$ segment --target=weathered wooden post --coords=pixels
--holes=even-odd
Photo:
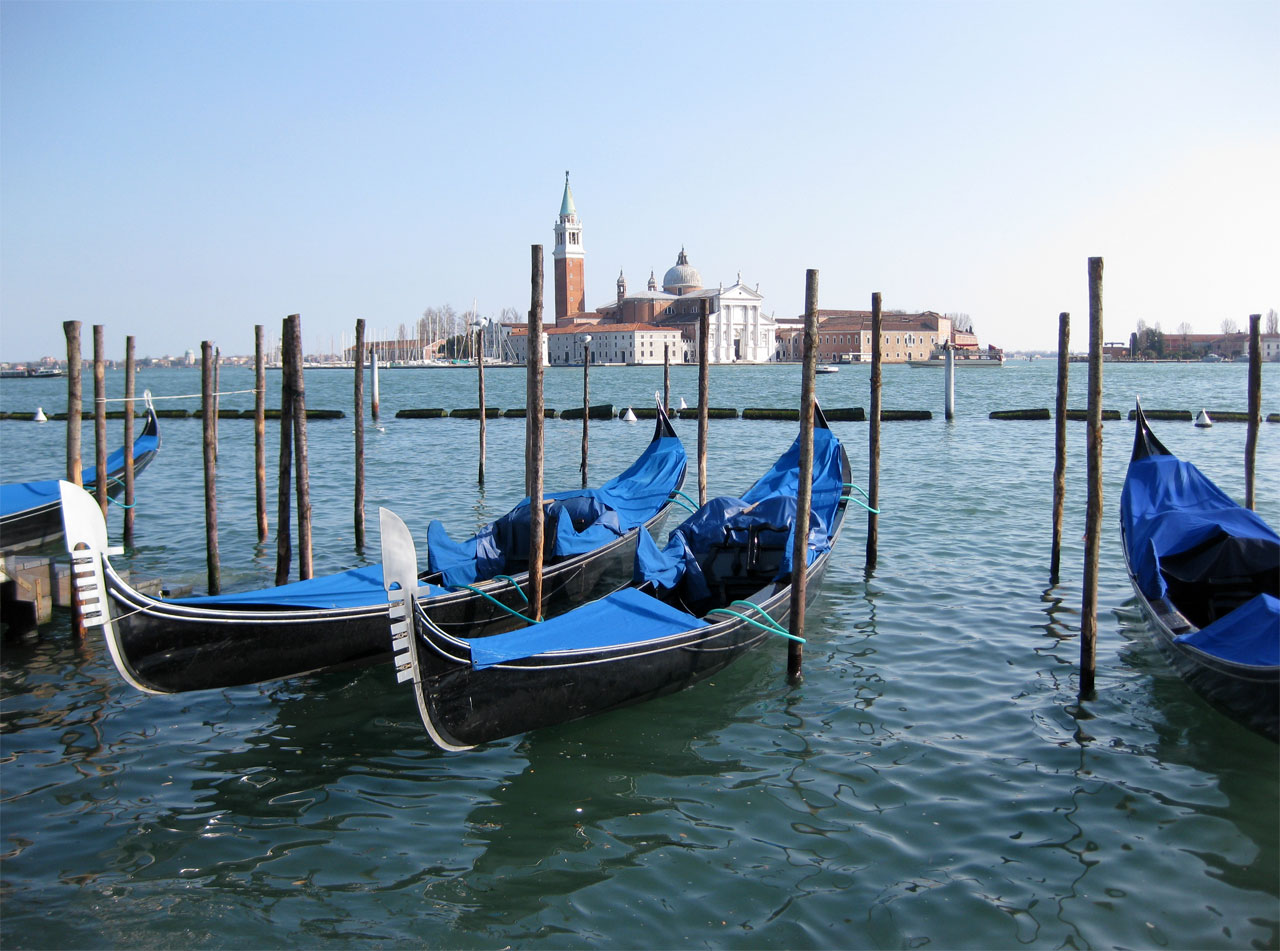
[[[77,321],[64,321],[63,326],[67,344],[68,377],[67,426],[66,479],[79,487],[83,485],[81,450],[82,412],[82,378],[81,323]]]
[[[66,480],[78,486],[83,486],[83,468],[81,456],[82,409],[82,374],[81,323],[77,321],[65,321],[63,325],[67,346],[68,380],[66,458]],[[72,594],[72,629],[78,640],[86,636],[82,606],[78,595]]]
[[[277,560],[275,585],[282,585],[288,582],[292,557],[291,532],[291,500],[293,409],[291,374],[292,354],[288,342],[291,317],[285,317],[282,323],[281,346],[281,385],[280,430],[277,505]]]
[[[1064,504],[1067,440],[1067,403],[1069,360],[1069,313],[1063,311],[1059,316],[1057,387],[1055,405],[1055,462],[1053,474],[1053,501],[1050,585],[1057,585],[1060,577],[1061,541]]]
[[[107,448],[105,376],[105,346],[103,325],[95,324],[93,328],[93,371],[94,405],[95,461],[95,494],[105,519],[109,503],[107,464],[108,453]]]
[[[700,506],[706,504],[707,472],[707,449],[709,413],[709,329],[710,300],[704,296],[700,301],[699,332],[698,425],[698,489]]]
[[[811,507],[813,460],[814,397],[817,361],[817,330],[818,270],[809,268],[806,272],[804,347],[800,411],[800,437],[799,480],[792,555],[791,598],[789,629],[792,638],[788,640],[788,679],[794,683],[800,681],[803,656],[803,637],[806,605],[809,521]]]
[[[480,410],[479,423],[479,444],[478,483],[483,487],[485,480],[486,442],[486,430],[487,422],[484,368],[484,356],[482,342],[483,329],[477,329],[476,334],[477,365],[478,375],[478,402]]]
[[[670,412],[670,343],[664,343],[663,397],[663,408],[664,412]]]
[[[220,408],[220,348],[215,345],[213,352],[213,410],[215,419],[219,416]],[[215,438],[214,453],[216,462],[219,448],[217,427],[215,425]]]
[[[205,500],[206,542],[208,595],[220,594],[220,576],[216,498],[216,460],[217,416],[215,405],[215,391],[213,365],[214,361],[213,344],[205,340],[201,343],[202,365],[202,439]]]
[[[1088,258],[1090,322],[1090,337],[1088,397],[1087,471],[1088,491],[1084,577],[1081,616],[1081,652],[1080,697],[1084,699],[1092,697],[1094,692],[1096,661],[1098,567],[1102,519],[1102,359],[1103,325],[1102,285],[1103,261],[1101,257]]]
[[[944,343],[944,417],[946,421],[953,421],[955,405],[954,382],[955,368],[954,347],[950,341]]]
[[[1254,314],[1249,316],[1250,328],[1250,345],[1248,379],[1248,416],[1245,453],[1245,506],[1251,510],[1255,509],[1255,461],[1259,427],[1261,423],[1261,365],[1260,314]]]
[[[866,568],[869,572],[876,567],[878,544],[879,474],[882,379],[881,374],[881,361],[882,357],[881,336],[882,319],[881,308],[881,293],[873,292],[871,305],[872,359],[870,378],[869,447],[869,466],[867,499],[868,509],[868,520],[866,550]]]
[[[265,543],[268,536],[266,497],[265,426],[265,370],[264,329],[263,325],[255,325],[255,397],[254,420],[255,471],[256,520],[259,544]]]
[[[353,349],[354,379],[353,405],[355,419],[354,440],[354,536],[356,551],[362,551],[365,544],[365,533],[364,408],[364,368],[363,355],[365,328],[365,322],[363,318],[356,320],[355,341]]]
[[[128,547],[132,547],[134,543],[135,525],[135,472],[133,446],[135,435],[134,409],[136,380],[135,337],[126,335],[124,422],[124,478],[123,501],[124,505],[123,528],[123,544]]]
[[[380,397],[377,346],[373,344],[370,348],[371,386],[371,412],[372,418],[375,423],[379,420]]]
[[[580,467],[581,471],[582,487],[587,488],[588,479],[589,413],[590,409],[589,394],[589,376],[591,335],[586,333],[583,337],[583,355],[584,359],[583,374],[583,412]]]
[[[543,245],[532,245],[531,306],[528,323],[527,382],[526,426],[527,430],[527,481],[530,499],[529,604],[534,620],[541,619],[542,585],[542,566],[544,545],[543,478],[543,441],[544,423],[542,346],[543,250]]]
[[[298,525],[299,578],[304,581],[313,577],[311,507],[309,493],[309,478],[302,336],[300,314],[291,316],[290,344],[293,354],[292,394],[294,403],[293,426]]]

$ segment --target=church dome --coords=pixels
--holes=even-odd
[[[698,271],[690,265],[683,247],[675,265],[665,273],[663,281],[663,290],[668,293],[681,295],[690,290],[700,289],[702,285],[702,280]]]

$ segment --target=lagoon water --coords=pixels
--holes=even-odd
[[[1280,764],[1276,746],[1210,709],[1173,674],[1149,639],[1124,572],[1116,516],[1133,424],[1106,423],[1097,698],[1076,703],[1085,495],[1085,423],[1071,423],[1062,584],[1049,586],[1053,423],[989,421],[990,410],[1053,406],[1055,364],[1047,359],[956,374],[957,420],[943,422],[941,372],[886,366],[884,407],[933,410],[934,420],[883,424],[879,566],[865,572],[865,520],[852,515],[809,619],[803,683],[788,685],[781,641],[682,694],[457,755],[436,752],[421,728],[412,695],[385,666],[170,697],[143,696],[117,677],[99,634],[77,643],[64,611],[34,637],[5,639],[0,747],[0,941],[6,948],[175,947],[1275,948],[1280,945]],[[421,540],[432,516],[461,536],[516,502],[522,482],[523,420],[489,421],[487,486],[477,488],[475,421],[394,419],[397,408],[476,406],[474,370],[393,370],[381,374],[382,422],[367,430],[368,550],[352,549],[351,372],[307,371],[308,406],[345,410],[347,419],[309,423],[317,572],[378,560],[377,507],[393,507]],[[117,562],[170,583],[205,584],[200,422],[162,420],[163,450],[138,482],[137,548]],[[253,522],[252,423],[227,419],[220,424],[219,515],[224,590],[270,584],[275,540],[259,548]],[[1105,408],[1246,409],[1245,365],[1105,365]],[[739,494],[795,436],[794,423],[714,421],[710,424],[709,494]],[[1242,499],[1245,425],[1153,423],[1162,441]],[[63,469],[65,425],[0,421],[0,481],[51,478]],[[795,406],[800,391],[797,366],[715,368],[712,406]],[[593,422],[590,475],[594,485],[620,471],[644,446],[650,423]],[[593,369],[592,401],[646,406],[661,383],[661,367]],[[547,488],[577,486],[581,422],[548,421]],[[1258,511],[1280,526],[1280,426],[1264,424],[1258,447]],[[2,380],[0,410],[63,410],[66,381]],[[817,380],[825,407],[868,406],[868,368],[851,366]],[[199,393],[199,370],[150,370],[139,379],[159,397]],[[489,405],[523,406],[523,369],[488,371]],[[581,369],[549,370],[547,406],[580,405]],[[834,423],[865,485],[868,425]],[[671,399],[696,402],[696,369],[676,367]],[[1264,413],[1279,412],[1280,365],[1264,366]],[[1087,366],[1072,364],[1071,407],[1086,406]],[[223,391],[250,389],[251,372],[225,369]],[[279,427],[268,424],[268,472],[274,472]],[[697,424],[676,422],[692,455]],[[248,409],[253,397],[237,393],[221,405]]]

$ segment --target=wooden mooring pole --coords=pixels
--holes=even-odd
[[[290,346],[293,352],[292,397],[294,403],[293,414],[293,427],[298,526],[298,559],[300,580],[307,580],[313,577],[312,543],[312,516],[309,492],[309,479],[302,337],[300,314],[291,315]]]
[[[103,325],[95,324],[93,328],[93,367],[95,458],[95,494],[105,519],[109,503],[107,467],[108,452],[107,447],[105,374],[105,338]]]
[[[1053,473],[1053,498],[1050,585],[1058,585],[1060,576],[1061,543],[1065,490],[1067,435],[1067,404],[1069,361],[1069,313],[1063,311],[1059,316],[1057,383],[1055,406],[1055,463]]]
[[[541,619],[542,591],[542,566],[544,546],[543,477],[545,411],[543,399],[543,364],[542,357],[543,335],[542,318],[543,302],[543,245],[532,245],[531,304],[528,321],[526,428],[527,432],[526,475],[530,503],[529,582],[529,607],[535,620]]]
[[[804,348],[800,410],[800,439],[799,476],[792,556],[791,597],[789,628],[792,638],[788,640],[788,679],[794,683],[801,679],[807,586],[809,520],[812,496],[814,406],[817,357],[817,336],[818,270],[809,268],[806,273]]]
[[[955,408],[955,367],[954,346],[948,341],[944,346],[944,419],[949,422],[954,420]]]
[[[1245,506],[1251,510],[1255,510],[1255,464],[1259,427],[1261,423],[1261,365],[1260,314],[1254,314],[1249,317],[1250,347],[1248,377],[1248,417],[1245,453]]]
[[[135,476],[134,455],[132,449],[135,437],[135,402],[136,378],[135,337],[126,335],[125,356],[124,452],[123,523],[123,544],[127,547],[134,546],[135,524]]]
[[[1093,257],[1088,260],[1090,323],[1090,348],[1089,352],[1087,462],[1088,500],[1087,504],[1084,576],[1081,615],[1080,699],[1087,699],[1094,695],[1096,660],[1098,568],[1102,521],[1102,369],[1103,313],[1102,292],[1103,258]]]
[[[583,411],[581,449],[581,487],[586,489],[588,481],[589,425],[590,410],[589,389],[590,345],[591,337],[588,333],[583,338],[583,354],[584,358],[583,375]]]
[[[873,571],[877,564],[878,542],[879,476],[882,379],[881,374],[882,347],[881,342],[882,315],[881,310],[881,293],[873,292],[871,305],[872,357],[870,376],[869,447],[869,465],[867,498],[868,516],[866,551],[866,570]]]
[[[281,346],[281,392],[279,458],[277,488],[277,557],[275,583],[278,587],[288,582],[292,560],[291,527],[291,501],[293,409],[291,375],[292,352],[288,345],[290,317],[286,317],[282,323]]]
[[[480,408],[479,422],[478,485],[483,486],[485,481],[486,445],[486,429],[487,423],[483,342],[483,329],[477,329],[475,337],[476,341],[478,385],[478,404]]]
[[[371,385],[371,413],[372,419],[376,424],[379,418],[380,404],[380,397],[377,346],[370,346]]]
[[[203,341],[201,345],[202,365],[202,438],[206,533],[207,587],[208,595],[220,594],[220,578],[216,494],[216,457],[217,419],[214,377],[214,351],[211,341]]]
[[[263,325],[255,325],[255,383],[254,438],[256,516],[259,545],[265,543],[268,535],[266,488],[265,435],[265,372],[264,329]]]
[[[699,329],[698,424],[698,481],[699,507],[707,502],[707,450],[709,411],[709,328],[710,300],[704,297],[700,301]]]
[[[663,408],[664,412],[670,413],[670,344],[665,342],[664,347],[663,393]]]
[[[63,325],[67,346],[68,380],[66,461],[66,480],[78,486],[83,486],[81,448],[82,414],[82,370],[81,325],[80,321],[65,321]]]
[[[365,330],[365,321],[361,318],[355,322],[355,343],[353,349],[354,376],[353,393],[353,408],[355,420],[354,435],[354,535],[356,551],[363,551],[365,544],[365,455],[364,440],[365,436],[364,421],[364,361],[363,354]]]

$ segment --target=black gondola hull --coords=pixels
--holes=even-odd
[[[57,541],[64,536],[61,503],[57,500],[0,516],[0,553],[8,554],[37,548]],[[109,498],[118,499],[123,493],[124,467],[119,467],[108,471],[107,491]],[[154,411],[149,408],[144,427],[138,438],[158,435],[158,421]],[[141,473],[155,457],[156,449],[136,454],[134,460],[135,476]],[[91,483],[84,487],[91,493],[95,491],[95,486]]]
[[[669,640],[592,652],[576,652],[571,656],[539,655],[522,662],[475,669],[468,660],[452,656],[453,644],[438,639],[420,616],[415,618],[423,680],[419,688],[422,713],[431,720],[432,732],[452,746],[465,749],[535,729],[581,719],[681,691],[712,676],[767,640],[778,641],[778,637],[740,619],[729,619]],[[784,628],[790,618],[791,586],[775,585],[750,598]],[[810,601],[817,593],[830,553],[826,552],[810,566],[806,587]]]
[[[245,685],[325,670],[384,662],[392,656],[387,638],[388,613],[386,603],[358,608],[310,610],[188,608],[180,604],[148,598],[128,586],[107,565],[106,580],[111,618],[106,634],[121,673],[138,688],[149,692],[170,693]],[[636,544],[635,530],[600,549],[544,568],[542,611],[550,617],[618,588],[629,580]],[[430,599],[432,615],[444,630],[473,637],[505,633],[524,624],[514,613],[529,610],[517,588],[527,588],[527,574],[513,576],[515,584],[501,580],[478,586],[488,597],[465,590]],[[670,509],[667,505],[645,525],[654,536],[661,531]]]
[[[1135,568],[1134,544],[1125,528],[1124,501],[1122,497],[1121,543],[1131,584],[1154,637],[1155,644],[1177,674],[1208,703],[1243,725],[1273,740],[1280,740],[1280,667],[1269,665],[1254,666],[1240,663],[1201,650],[1179,638],[1197,630],[1190,618],[1197,615],[1202,605],[1178,605],[1163,599],[1151,600],[1144,591]],[[1174,456],[1151,431],[1139,405],[1136,415],[1135,438],[1130,464],[1155,456]],[[1251,593],[1276,589],[1273,578]],[[1177,597],[1171,590],[1169,598]]]

